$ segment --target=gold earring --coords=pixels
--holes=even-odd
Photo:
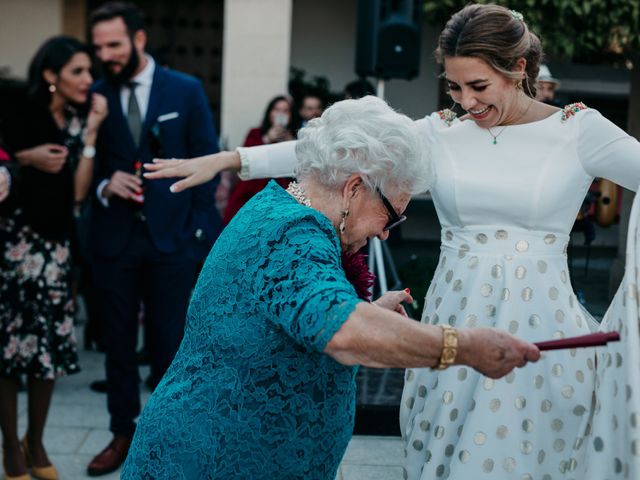
[[[341,212],[342,216],[341,222],[340,222],[339,226],[339,230],[340,234],[343,234],[346,228],[346,219],[349,214],[349,210],[348,209],[346,210]]]
[[[50,84],[48,88],[48,89],[50,93],[54,93],[56,92],[56,88],[54,84]]]

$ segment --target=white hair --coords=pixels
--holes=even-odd
[[[311,120],[308,125],[299,131],[296,152],[298,162],[295,172],[299,180],[311,177],[327,187],[339,187],[352,173],[360,173],[368,187],[372,189],[378,188],[386,195],[398,193],[419,193],[428,190],[433,182],[433,169],[418,127],[410,118],[396,112],[381,99],[371,96],[367,96],[357,100],[346,100],[335,103],[318,118]]]

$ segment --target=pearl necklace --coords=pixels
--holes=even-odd
[[[311,202],[306,196],[306,192],[296,181],[292,181],[288,186],[286,190],[294,199],[304,206],[311,207]]]

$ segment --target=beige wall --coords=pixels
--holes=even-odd
[[[44,40],[53,35],[61,34],[63,26],[63,11],[62,0],[0,0],[0,71],[5,75],[16,78],[25,78],[27,73],[28,65],[34,53]]]
[[[225,0],[224,13],[223,63],[222,92],[221,139],[224,147],[234,148],[242,143],[249,128],[259,125],[268,101],[275,95],[286,93],[289,67],[292,0]]]
[[[291,66],[302,69],[307,73],[306,78],[317,76],[325,76],[330,82],[332,91],[340,92],[346,84],[355,79],[355,58],[357,18],[357,0],[293,0],[293,13],[291,49]],[[385,92],[386,100],[395,108],[414,118],[420,118],[437,108],[437,69],[433,57],[437,33],[435,28],[424,24],[422,44],[420,76],[411,81],[393,79],[386,83]]]

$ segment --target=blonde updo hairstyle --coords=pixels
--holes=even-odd
[[[520,15],[502,6],[491,4],[471,4],[454,14],[447,23],[440,36],[435,54],[438,62],[443,65],[447,57],[472,57],[481,59],[506,78],[523,81],[522,85],[525,94],[533,98],[536,94],[536,82],[543,53],[540,40],[528,27]],[[513,71],[519,58],[526,59],[525,78],[521,77],[519,73]]]

